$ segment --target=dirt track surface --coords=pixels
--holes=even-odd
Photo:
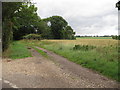
[[[3,60],[3,77],[4,79],[9,81],[17,86],[17,87],[22,88],[118,88],[118,86],[116,82],[96,73],[91,70],[81,67],[81,66],[69,61],[63,57],[59,56],[54,53],[38,47],[37,48],[42,50],[48,54],[49,58],[46,58],[40,55],[39,53],[32,49],[31,50],[33,57],[23,59],[13,60]]]

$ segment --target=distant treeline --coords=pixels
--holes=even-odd
[[[112,39],[120,40],[120,35],[117,36],[117,35],[113,36],[112,35]]]
[[[93,36],[86,36],[88,35],[82,36],[78,35],[75,37],[79,37],[77,38],[82,37],[112,37],[112,39],[120,40],[120,35],[110,35],[98,36],[99,35]]]
[[[36,34],[41,36],[41,39],[75,39],[74,34],[75,36],[75,33],[72,28],[64,18],[60,16],[54,16],[43,19],[40,18],[37,13],[37,9],[34,4],[31,3],[30,0],[29,0],[25,2],[2,2],[2,27],[3,31],[2,36],[3,46],[3,51],[7,49],[12,40],[18,40],[23,39],[23,37],[28,35],[31,34]]]
[[[78,35],[75,37],[113,37],[111,35],[107,35],[101,36],[95,35],[97,36],[87,36],[89,35],[82,36]]]

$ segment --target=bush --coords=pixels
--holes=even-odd
[[[95,49],[93,48],[97,48],[95,46],[85,45],[75,45],[73,48],[73,50],[86,50],[84,51]]]
[[[23,39],[25,39],[32,40],[30,39],[35,40],[41,40],[41,38],[42,40],[41,35],[35,34],[29,34],[25,36],[23,36]]]
[[[112,39],[120,40],[120,35],[117,36],[117,35],[113,36],[112,35]]]

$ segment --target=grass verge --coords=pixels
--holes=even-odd
[[[32,56],[28,49],[26,48],[25,44],[22,43],[18,41],[14,41],[10,46],[8,50],[7,51],[3,53],[3,57],[8,58],[15,59],[19,59],[28,57],[32,57]]]
[[[110,54],[108,49],[107,54],[104,50],[105,49],[99,48],[99,47],[93,50],[83,51],[85,50],[73,50],[69,48],[64,46],[62,47],[56,46],[56,47],[54,46],[46,45],[45,48],[58,54],[66,58],[71,61],[81,65],[88,68],[95,70],[108,77],[114,79],[118,81],[120,81],[120,79],[118,77],[118,68],[117,53],[115,53],[115,50],[112,54],[110,51]],[[103,50],[104,51],[98,51],[97,50],[97,49]]]

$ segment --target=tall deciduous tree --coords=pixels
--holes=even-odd
[[[43,20],[47,22],[47,23],[50,22],[50,27],[53,37],[53,39],[74,39],[74,34],[76,33],[74,33],[72,28],[69,26],[68,25],[67,21],[63,18],[60,16],[54,16],[50,17]]]
[[[15,11],[19,9],[22,5],[22,3],[20,2],[13,2],[15,3],[11,2],[3,2],[2,5],[2,43],[3,45],[2,46],[3,50],[2,48],[3,51],[8,48],[9,44],[12,39],[12,36],[13,32],[12,34],[13,21],[12,20],[14,16],[15,18],[15,14],[16,12]]]
[[[36,29],[38,29],[38,24],[40,24],[41,20],[39,16],[37,14],[37,9],[34,5],[30,3],[28,6],[27,4],[25,5],[26,4],[22,5],[22,6],[19,10],[15,11],[18,13],[16,13],[16,17],[14,17],[14,23],[15,21],[14,28],[14,39],[21,39],[24,35],[32,33],[36,33]]]
[[[67,25],[68,24],[62,17],[58,16],[52,16],[51,18],[50,16],[51,28],[52,32],[54,37],[54,39],[62,39],[62,31]]]

